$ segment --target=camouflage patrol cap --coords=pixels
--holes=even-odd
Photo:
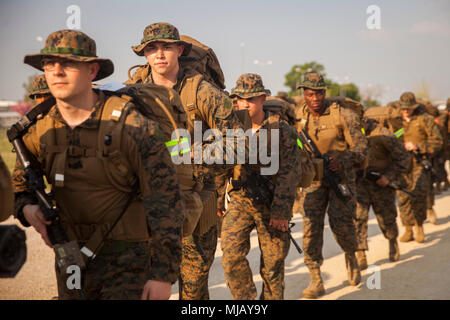
[[[268,96],[271,94],[270,90],[265,89],[260,75],[256,74],[247,73],[240,76],[236,82],[236,87],[232,89],[230,97],[232,98],[236,97],[246,99],[264,95]]]
[[[31,86],[31,91],[29,94],[29,98],[34,99],[35,95],[40,95],[51,94],[47,83],[44,75],[39,75],[34,78],[34,79]]]
[[[320,73],[314,72],[309,72],[305,74],[304,73],[304,78],[302,83],[297,87],[297,89],[304,88],[302,89],[323,90],[327,89],[323,76]]]
[[[404,92],[400,97],[400,101],[399,101],[401,109],[414,109],[420,105],[421,104],[417,103],[414,93],[410,92]]]
[[[50,34],[47,39],[44,47],[39,54],[26,55],[23,62],[39,70],[43,71],[41,63],[42,59],[48,57],[58,57],[78,62],[95,62],[99,63],[100,67],[99,71],[94,81],[103,79],[112,74],[114,70],[114,66],[111,60],[107,59],[98,58],[96,54],[96,45],[95,41],[85,34],[79,31],[73,30],[61,30]]]
[[[132,47],[133,51],[139,56],[144,56],[144,48],[149,44],[153,42],[162,42],[175,43],[184,45],[184,50],[182,54],[184,56],[188,55],[190,51],[192,46],[191,44],[180,39],[179,33],[176,27],[168,23],[154,23],[146,27],[143,33],[143,37],[140,44]]]

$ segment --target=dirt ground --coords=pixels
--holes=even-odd
[[[447,274],[450,269],[450,190],[436,197],[435,211],[438,217],[438,225],[425,224],[426,241],[421,244],[415,242],[399,243],[401,254],[399,262],[388,261],[388,242],[383,236],[371,211],[369,225],[369,250],[367,254],[369,269],[362,272],[362,281],[356,288],[348,285],[343,253],[332,236],[328,223],[325,227],[322,273],[327,294],[321,299],[450,299],[450,278]],[[14,279],[0,279],[0,299],[50,299],[57,295],[55,274],[53,269],[54,257],[52,250],[45,246],[36,231],[26,228],[28,254],[27,261]],[[301,291],[309,284],[309,274],[301,256],[292,245],[286,262],[285,299],[301,299]],[[210,275],[210,299],[233,299],[225,283],[221,261],[220,240]],[[261,288],[261,279],[259,273],[259,250],[255,231],[251,237],[252,248],[248,256],[259,295]],[[296,224],[293,230],[294,237],[301,246],[302,236],[300,215],[295,215],[293,220]],[[172,289],[171,299],[178,299],[178,289],[176,283]],[[15,219],[11,218],[1,224],[14,224]],[[405,231],[398,218],[400,234]]]

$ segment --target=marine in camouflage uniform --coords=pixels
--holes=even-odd
[[[439,182],[442,174],[439,170],[439,165],[441,161],[444,150],[442,147],[440,150],[434,154],[430,160],[432,167],[429,181],[430,185],[427,191],[427,219],[433,224],[437,224],[437,217],[433,207],[435,203],[435,194],[440,194]],[[421,99],[416,99],[417,103],[418,103],[422,106],[418,107],[421,108],[433,118],[436,124],[439,129],[442,136],[444,137],[443,133],[443,129],[439,123],[439,111],[437,107],[433,105],[428,101]]]
[[[297,88],[303,88],[305,103],[297,112],[299,121],[297,130],[303,129],[310,137],[318,148],[320,153],[329,155],[331,159],[330,169],[338,173],[341,178],[341,183],[347,184],[353,196],[347,204],[354,210],[356,205],[355,191],[356,168],[363,164],[367,155],[367,141],[361,130],[361,121],[357,113],[346,108],[331,100],[325,99],[326,87],[322,76],[317,73],[307,73],[304,77],[304,82]],[[322,181],[312,183],[310,187],[302,189],[301,202],[300,206],[303,217],[303,244],[305,257],[304,261],[310,272],[311,281],[308,287],[302,293],[303,297],[314,298],[323,295],[325,291],[320,273],[320,267],[323,262],[322,250],[325,213],[328,213],[330,226],[336,240],[345,253],[345,258],[348,274],[349,283],[356,286],[360,281],[360,273],[355,255],[357,247],[357,237],[352,215],[330,187],[326,181],[322,179]]]
[[[397,181],[399,176],[407,171],[410,165],[411,157],[405,149],[402,143],[395,135],[376,120],[365,115],[365,132],[368,142],[368,167],[365,172],[361,170],[358,175],[357,180],[357,216],[356,227],[358,239],[358,250],[356,254],[361,271],[367,268],[367,262],[365,251],[368,250],[367,238],[368,222],[368,215],[371,205],[374,211],[380,228],[385,238],[389,240],[389,259],[392,261],[397,261],[399,257],[399,249],[397,241],[398,229],[396,221],[397,213],[395,202],[395,189],[389,187],[389,184]],[[364,176],[364,172],[369,175],[371,171],[382,175],[375,181]]]
[[[197,227],[192,235],[183,237],[183,257],[181,265],[181,273],[182,285],[181,298],[187,300],[202,300],[209,299],[208,283],[209,271],[214,259],[217,242],[217,229],[218,219],[217,215],[216,190],[214,182],[215,170],[220,168],[196,163],[194,173],[199,186],[204,186],[200,194],[214,194],[214,201],[206,206],[214,210],[204,210],[201,216]],[[202,122],[202,134],[209,129],[218,129],[225,138],[227,129],[239,128],[241,125],[234,113],[231,99],[220,89],[206,80],[196,71],[182,65],[178,59],[176,67],[178,70],[173,88],[180,96],[189,119]],[[191,44],[181,40],[177,28],[167,23],[154,23],[145,28],[141,44],[131,47],[138,56],[145,56],[145,48],[150,45],[167,44],[176,44],[185,46],[179,58],[185,57],[191,49]],[[147,57],[147,65],[137,70],[126,84],[139,83],[154,83],[155,75],[159,77],[166,77],[155,73],[150,64],[151,58]],[[164,60],[164,53],[157,53],[157,59]],[[199,81],[198,86],[192,85]]]
[[[36,105],[42,102],[51,96],[50,89],[49,91],[48,85],[45,78],[45,75],[42,74],[35,77],[32,82],[31,89],[29,94],[29,98],[34,100],[34,101]]]
[[[289,250],[290,240],[287,233],[288,223],[292,216],[292,207],[298,182],[297,178],[300,173],[295,165],[300,162],[300,155],[297,144],[297,136],[295,130],[277,115],[262,109],[265,97],[271,93],[264,88],[261,77],[256,74],[243,74],[237,79],[236,86],[232,91],[231,97],[236,97],[241,108],[248,108],[252,121],[253,132],[258,136],[258,146],[261,129],[267,130],[268,140],[276,138],[272,136],[270,129],[279,128],[279,170],[273,175],[262,176],[260,170],[264,166],[260,162],[236,167],[233,173],[233,179],[240,182],[229,191],[230,201],[223,218],[221,237],[222,261],[226,282],[234,299],[240,300],[255,299],[257,294],[251,270],[246,257],[250,249],[250,234],[253,229],[257,230],[259,245],[261,251],[260,272],[263,282],[263,286],[260,299],[284,299],[284,262]],[[225,187],[224,179],[218,185]],[[272,195],[269,185],[274,186]],[[252,102],[255,106],[251,107]]]
[[[406,92],[401,95],[399,103],[401,108],[403,121],[404,133],[403,137],[405,147],[413,156],[413,162],[411,168],[405,175],[405,179],[408,185],[407,189],[413,193],[416,197],[412,197],[402,192],[398,192],[398,200],[401,220],[406,230],[399,241],[405,242],[415,240],[420,243],[424,241],[425,237],[423,227],[423,223],[426,219],[427,207],[427,193],[430,189],[431,171],[425,169],[422,163],[427,162],[431,168],[430,158],[442,147],[443,141],[439,129],[434,121],[433,117],[425,112],[416,101],[414,94],[410,92]],[[413,234],[413,225],[417,231]]]
[[[106,118],[106,105],[115,106],[110,97],[100,90],[91,90],[91,79],[100,80],[113,73],[114,67],[110,60],[96,57],[96,42],[82,32],[71,30],[62,30],[50,34],[40,54],[25,56],[24,62],[44,72],[47,78],[62,80],[74,87],[88,87],[76,97],[85,97],[92,102],[90,114],[84,113],[85,120],[76,125],[68,126],[74,119],[63,117],[65,110],[58,97],[63,98],[69,104],[73,96],[69,88],[50,85],[50,90],[56,98],[56,104],[30,128],[23,138],[25,146],[41,165],[48,181],[51,185],[55,200],[59,208],[61,224],[70,240],[76,240],[81,247],[88,246],[90,239],[107,238],[104,244],[81,274],[82,290],[70,290],[66,285],[66,272],[56,267],[59,299],[114,299],[169,298],[170,287],[177,279],[181,257],[181,237],[184,214],[184,208],[174,166],[164,142],[162,132],[158,124],[143,116],[133,104],[129,103],[127,109],[116,110],[124,121],[119,149],[121,169],[122,175],[127,169],[132,179],[138,183],[139,196],[132,199],[127,211],[108,236],[106,233],[124,208],[133,186],[119,174],[116,164],[103,156],[97,141],[103,141],[105,137],[99,137],[104,125],[113,125],[114,117]],[[25,184],[24,169],[18,160],[13,171],[13,180],[15,196],[15,215],[25,227],[33,225],[49,245],[42,214],[36,207],[37,199]],[[80,76],[74,80],[71,73],[75,70]],[[84,251],[88,257],[96,249],[90,246],[91,252]]]
[[[448,157],[449,148],[447,143],[449,135],[448,133],[449,129],[448,125],[449,121],[449,116],[447,110],[443,110],[439,112],[439,116],[437,120],[438,121],[438,125],[441,131],[442,136],[444,141],[442,150],[440,153],[439,161],[437,163],[438,167],[437,169],[439,176],[439,181],[437,186],[438,191],[443,190],[441,191],[446,191],[449,186],[446,168],[445,169],[445,164]]]

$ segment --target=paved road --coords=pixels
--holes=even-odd
[[[356,287],[348,286],[343,254],[333,237],[328,224],[326,225],[323,255],[325,259],[322,269],[326,293],[321,299],[450,299],[450,278],[448,274],[450,267],[450,190],[437,197],[435,208],[438,218],[438,225],[424,224],[426,239],[422,245],[415,242],[400,243],[401,256],[398,262],[393,263],[388,260],[388,242],[384,238],[379,229],[373,213],[370,214],[368,263],[372,266],[370,270],[363,271],[361,284]],[[0,299],[50,299],[57,295],[53,261],[54,256],[52,250],[45,246],[37,233],[31,229],[27,229],[28,260],[15,279],[0,279]],[[309,275],[301,257],[292,245],[286,263],[286,299],[301,299],[301,291],[309,284]],[[225,284],[221,262],[220,241],[211,272],[210,281],[210,291],[211,299],[232,299],[229,291]],[[261,279],[259,275],[259,250],[255,232],[251,238],[252,247],[248,257],[252,268],[259,295],[261,288]],[[297,215],[293,218],[296,223],[293,234],[301,245],[301,217]],[[178,287],[174,284],[171,299],[178,299]],[[1,224],[10,224],[15,222],[12,218]],[[401,234],[405,230],[398,219]]]

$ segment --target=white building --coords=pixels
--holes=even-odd
[[[21,117],[22,116],[18,113],[13,111],[11,111],[10,107],[13,106],[17,105],[18,102],[14,101],[0,100],[0,128],[8,128],[13,124],[18,121]]]

